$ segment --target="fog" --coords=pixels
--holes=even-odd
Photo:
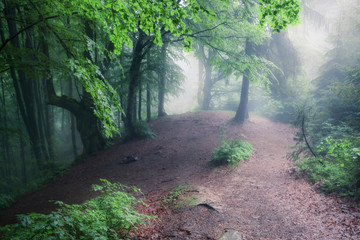
[[[197,93],[199,85],[198,74],[199,70],[198,61],[195,57],[193,53],[189,53],[183,52],[185,61],[177,61],[176,63],[181,67],[186,78],[184,82],[181,87],[182,89],[180,93],[176,96],[167,96],[167,101],[165,105],[165,109],[168,114],[179,114],[187,112],[194,110],[198,108],[197,97]]]
[[[289,40],[296,51],[296,57],[294,54],[293,59],[298,58],[297,68],[297,72],[292,74],[287,74],[285,82],[277,81],[273,81],[273,85],[270,89],[282,88],[289,92],[289,88],[295,89],[295,93],[289,93],[288,95],[296,94],[300,103],[302,97],[305,98],[308,93],[314,89],[314,85],[313,80],[319,77],[321,73],[321,66],[325,64],[329,59],[329,52],[335,47],[333,38],[340,34],[340,24],[344,24],[345,9],[355,10],[350,7],[360,1],[346,1],[323,0],[319,1],[304,1],[303,10],[301,14],[301,24],[294,26],[290,26],[286,31]],[[192,53],[186,53],[185,57],[187,61],[176,62],[182,68],[186,78],[182,86],[183,91],[177,96],[167,96],[166,110],[168,114],[178,114],[193,110],[198,108],[197,94],[199,85],[198,78],[198,72],[199,70],[198,61]],[[250,95],[250,109],[261,113],[265,105],[267,109],[273,106],[267,106],[269,102],[269,98],[273,98],[277,101],[287,101],[284,97],[274,93],[270,94],[264,87],[255,86],[255,84],[251,84]],[[234,94],[223,103],[224,96],[220,102],[214,97],[211,102],[211,106],[213,109],[218,107],[222,108],[226,105],[234,105],[234,102],[239,100],[240,93],[234,97]],[[233,81],[232,89],[237,84],[240,90],[241,78],[237,81]],[[281,68],[287,65],[281,64],[277,66]],[[285,72],[290,69],[281,69]],[[288,58],[282,61],[289,61]],[[274,64],[279,64],[275,60]],[[234,106],[231,110],[235,110]]]

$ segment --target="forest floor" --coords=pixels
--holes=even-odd
[[[229,113],[202,112],[168,116],[153,122],[150,127],[157,135],[154,139],[134,141],[113,146],[91,157],[85,162],[70,168],[65,174],[49,184],[45,188],[23,195],[11,208],[0,210],[0,225],[13,222],[15,214],[33,212],[43,212],[47,213],[56,207],[48,200],[60,200],[66,203],[80,203],[94,196],[90,189],[92,184],[99,183],[100,178],[140,188],[146,197],[145,201],[149,206],[147,212],[158,215],[161,221],[156,221],[150,226],[141,228],[134,239],[218,239],[226,229],[233,229],[241,233],[244,239],[360,239],[360,211],[348,200],[318,193],[315,186],[310,185],[303,179],[296,176],[293,165],[286,157],[291,150],[295,130],[285,125],[252,115],[246,124],[233,124]],[[245,140],[251,143],[255,149],[250,159],[234,169],[212,166],[208,161],[214,149],[220,145],[220,127],[226,125],[227,137]],[[196,195],[198,202],[193,206],[173,207],[163,204],[163,198],[179,185],[189,185],[187,195]],[[139,160],[126,164],[122,164],[123,157],[138,156]]]

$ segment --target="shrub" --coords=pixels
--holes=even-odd
[[[14,198],[11,195],[7,194],[0,194],[0,209],[8,207],[13,203],[15,202]]]
[[[221,146],[215,149],[215,150],[212,154],[211,158],[211,162],[221,165],[223,164],[227,164],[230,166],[235,166],[241,161],[249,158],[253,152],[253,148],[251,144],[247,142],[239,140],[234,139],[230,139],[228,140],[223,140]]]
[[[331,137],[326,138],[317,146],[316,150],[319,155],[316,159],[315,157],[302,158],[294,164],[299,167],[299,171],[307,174],[310,181],[320,183],[320,188],[326,192],[337,192],[343,196],[353,196],[360,197],[360,156],[359,139],[355,139],[348,136],[340,139],[335,139]]]
[[[137,121],[134,123],[135,131],[135,136],[139,138],[145,138],[150,139],[148,138],[153,138],[157,135],[149,128],[147,123],[143,121]]]
[[[100,195],[79,205],[69,205],[62,202],[55,202],[61,207],[57,210],[48,215],[36,213],[32,213],[27,215],[19,215],[18,218],[21,224],[8,225],[4,227],[0,228],[0,234],[6,239],[10,239],[14,240],[19,239],[82,239],[121,239],[127,236],[128,233],[139,224],[145,224],[147,219],[152,217],[143,215],[134,210],[134,206],[142,201],[137,200],[131,194],[123,192],[124,190],[138,192],[138,189],[128,187],[102,179],[102,185],[94,185],[92,190],[100,192]]]

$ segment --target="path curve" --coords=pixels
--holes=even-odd
[[[136,239],[217,239],[227,229],[236,229],[247,239],[308,239],[313,240],[360,239],[360,211],[339,199],[318,194],[304,179],[298,179],[291,173],[292,163],[285,158],[290,151],[289,146],[293,144],[294,131],[285,124],[273,122],[263,118],[251,116],[249,121],[242,125],[231,123],[232,114],[226,113],[203,112],[169,116],[155,121],[150,125],[157,134],[156,138],[148,140],[140,140],[114,146],[88,158],[86,162],[73,166],[65,174],[49,184],[45,188],[23,195],[11,208],[0,210],[0,225],[11,223],[15,220],[15,215],[31,212],[40,212],[47,213],[56,208],[49,200],[59,200],[69,204],[81,202],[95,196],[89,191],[92,184],[99,182],[99,178],[105,178],[111,181],[139,187],[153,206],[160,206],[165,193],[179,185],[191,184],[200,201],[214,206],[217,211],[198,206],[175,210],[161,216],[163,221],[156,224],[148,234],[138,235]],[[228,137],[243,139],[250,142],[256,150],[249,160],[233,170],[223,167],[213,169],[208,161],[212,152],[220,143],[220,127],[225,124]],[[139,160],[129,164],[122,164],[123,159],[128,156],[138,156]]]
[[[345,224],[351,224],[359,215],[355,212],[351,215],[344,214],[347,208],[350,213],[352,209],[337,199],[324,196],[316,192],[312,186],[302,179],[298,179],[291,173],[292,165],[286,157],[291,150],[289,147],[293,144],[294,129],[290,129],[287,125],[280,123],[275,123],[263,118],[254,117],[242,126],[228,126],[233,136],[240,132],[247,136],[246,140],[250,142],[256,150],[248,162],[238,167],[233,171],[226,174],[222,178],[199,185],[201,201],[210,203],[229,218],[225,227],[235,229],[242,233],[246,239],[321,239],[325,240],[336,239],[359,239],[360,233],[353,230],[348,231]],[[345,223],[341,225],[334,224],[334,218]]]

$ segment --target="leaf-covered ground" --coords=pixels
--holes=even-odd
[[[139,187],[145,195],[148,207],[140,206],[141,211],[158,216],[161,221],[154,221],[151,226],[145,226],[132,236],[133,239],[217,239],[227,229],[236,229],[247,239],[360,239],[360,211],[348,201],[331,196],[326,196],[318,193],[315,186],[311,186],[303,179],[298,179],[293,172],[292,164],[285,156],[292,150],[288,147],[293,144],[294,130],[285,125],[254,116],[244,125],[236,125],[231,122],[231,115],[227,113],[204,112],[169,116],[153,122],[151,127],[157,134],[156,138],[149,140],[140,140],[114,146],[91,157],[85,162],[71,168],[61,177],[44,188],[23,196],[11,208],[0,211],[0,224],[15,222],[15,214],[31,212],[48,212],[54,209],[54,205],[48,200],[60,200],[70,204],[79,203],[93,196],[90,190],[91,184],[99,183],[99,177]],[[226,125],[227,136],[248,141],[252,144],[255,150],[250,160],[232,170],[225,167],[214,168],[208,161],[212,152],[220,143],[220,127]],[[186,195],[197,195],[199,205],[177,208],[162,201],[167,194],[178,186],[190,184]],[[126,164],[122,160],[128,156],[137,156],[139,160]]]

